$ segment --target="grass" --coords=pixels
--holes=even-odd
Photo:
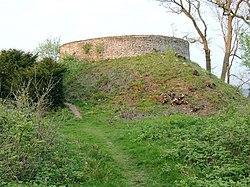
[[[207,115],[212,115],[222,108],[227,106],[231,100],[239,100],[243,97],[235,88],[224,83],[214,76],[208,73],[195,63],[184,59],[175,57],[172,53],[155,53],[131,58],[126,58],[93,62],[83,62],[68,60],[64,61],[69,70],[65,80],[66,95],[69,100],[74,99],[83,100],[97,104],[103,103],[110,108],[115,108],[122,113],[133,110],[133,113],[138,116],[145,115],[150,115],[150,112],[156,107],[158,108],[157,113],[169,113],[169,111],[179,112],[188,114]],[[185,104],[172,104],[173,99],[168,95],[171,93],[175,94],[175,99],[180,95],[184,95]],[[162,106],[162,100],[161,95],[166,95],[166,101]]]
[[[137,57],[95,62],[81,62],[69,57],[64,62],[68,69],[64,82],[67,100],[76,105],[80,110],[83,119],[77,119],[68,108],[61,109],[56,112],[52,112],[45,118],[58,126],[61,134],[60,146],[53,152],[48,165],[38,169],[38,173],[33,180],[24,182],[20,181],[7,182],[0,179],[0,186],[53,186],[114,187],[118,186],[125,187],[179,187],[192,186],[196,187],[229,186],[243,187],[250,185],[249,166],[250,136],[250,106],[249,101],[245,100],[240,93],[231,86],[223,83],[214,76],[201,69],[196,63],[175,57],[173,53],[163,54],[156,53]],[[183,103],[176,104],[172,101],[182,94],[184,95]],[[167,97],[166,102],[159,101],[161,96]],[[176,95],[171,99],[169,93]]]
[[[90,173],[86,173],[87,176],[91,174],[89,184],[96,186],[161,186],[247,186],[249,183],[249,166],[248,153],[250,149],[249,145],[249,113],[242,114],[242,111],[249,110],[249,105],[245,106],[242,110],[228,114],[224,113],[220,116],[206,118],[194,117],[181,114],[157,117],[147,117],[142,119],[132,120],[125,120],[119,117],[116,111],[93,106],[86,105],[81,101],[76,102],[81,109],[83,120],[72,119],[65,121],[61,131],[69,142],[73,143],[73,148],[79,154],[82,150],[86,158],[84,159],[96,160],[95,163],[99,166],[91,165],[95,169]],[[101,153],[109,158],[102,162],[103,157],[98,154],[93,154],[92,151]],[[105,174],[107,176],[95,178],[99,174],[93,174],[92,172]],[[85,145],[84,149],[78,148]],[[87,183],[82,186],[89,186]]]
[[[159,156],[159,151],[157,147],[145,154],[148,150],[153,148],[149,144],[141,145],[141,143],[137,144],[132,137],[131,130],[137,130],[132,126],[136,127],[136,123],[127,124],[127,121],[122,120],[114,121],[115,116],[112,116],[112,112],[108,111],[103,112],[101,109],[97,109],[95,108],[89,108],[85,111],[81,111],[84,117],[83,121],[75,120],[67,122],[66,123],[61,130],[69,142],[77,142],[78,146],[76,148],[82,144],[85,145],[87,141],[89,146],[93,146],[97,149],[101,149],[101,152],[105,155],[109,155],[110,159],[106,164],[110,167],[102,168],[104,167],[98,168],[99,172],[107,173],[111,176],[107,177],[109,186],[110,179],[117,186],[164,186],[165,180],[158,176],[156,169],[151,167],[158,162],[156,158]],[[173,178],[182,178],[175,171],[168,180],[170,185],[174,182]],[[90,154],[89,156],[99,160],[96,155]],[[97,179],[93,178],[95,185],[98,184]],[[116,180],[111,177],[113,174],[116,178]],[[87,114],[87,117],[83,114]]]
[[[67,123],[62,129],[63,133],[70,142],[78,142],[78,145],[87,142],[91,146],[93,146],[97,149],[101,149],[104,155],[109,155],[111,158],[108,163],[108,167],[102,169],[105,169],[101,172],[111,176],[107,177],[107,179],[111,177],[110,181],[116,182],[116,186],[144,186],[144,173],[142,172],[136,167],[135,160],[125,151],[121,145],[115,141],[120,138],[118,136],[123,129],[117,128],[110,128],[110,118],[111,114],[108,112],[104,112],[100,109],[93,108],[89,108],[83,112],[84,118],[82,121],[76,120]],[[116,180],[112,179],[113,174],[116,178]],[[91,157],[95,157],[95,155],[90,155]],[[102,182],[99,186],[103,186]]]
[[[114,185],[119,186],[246,186],[249,182],[249,170],[246,150],[249,150],[248,130],[249,125],[248,114],[242,115],[243,111],[248,111],[250,107],[236,111],[231,110],[235,106],[247,102],[238,91],[231,86],[222,82],[213,75],[206,72],[195,63],[184,59],[175,57],[173,53],[160,54],[156,53],[137,57],[92,62],[67,61],[63,62],[69,67],[68,75],[65,80],[67,98],[81,109],[83,121],[67,121],[62,130],[63,134],[71,141],[86,142],[90,145],[94,145],[111,158],[108,162],[108,167],[99,168],[100,173],[110,173],[105,179],[99,179],[105,183],[112,179]],[[169,92],[178,95],[184,95],[185,104],[174,104],[169,97]],[[160,100],[160,95],[165,95],[168,99],[163,104]],[[221,113],[220,111],[229,107],[229,111]],[[95,177],[92,181],[98,181]]]

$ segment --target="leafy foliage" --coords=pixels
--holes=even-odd
[[[58,108],[58,107],[63,105],[64,99],[64,94],[63,79],[64,73],[66,69],[62,64],[58,63],[57,63],[50,58],[45,58],[40,61],[35,63],[31,70],[32,70],[32,72],[30,76],[30,78],[34,79],[34,83],[35,83],[36,80],[38,84],[34,84],[32,89],[33,91],[29,94],[36,94],[41,95],[44,90],[44,89],[48,88],[48,85],[52,85],[52,87],[47,97],[51,103],[51,107],[54,108]]]
[[[196,170],[196,175],[190,176],[186,179],[181,180],[176,183],[177,186],[193,186],[248,186],[250,177],[249,156],[250,148],[249,127],[250,123],[249,116],[249,112],[243,114],[241,110],[250,111],[248,105],[239,111],[235,112],[230,111],[228,114],[224,114],[220,117],[214,117],[206,119],[202,118],[197,118],[186,116],[172,116],[168,119],[161,119],[160,123],[158,122],[154,123],[152,122],[141,127],[141,131],[135,139],[136,142],[147,142],[150,144],[156,144],[161,146],[163,150],[161,158],[163,165],[170,160],[178,162],[180,171],[185,170],[188,172],[187,166]]]
[[[23,78],[26,71],[29,71],[29,68],[35,63],[37,56],[34,55],[30,53],[25,53],[25,52],[14,49],[9,49],[11,50],[2,50],[0,54],[0,96],[3,98],[7,97],[10,94],[14,87],[15,87],[22,82],[22,78]]]
[[[249,33],[245,32],[246,33],[242,33],[240,36],[240,44],[242,53],[242,57],[243,65],[245,65],[248,69],[250,72],[250,37]]]
[[[20,105],[19,108],[14,108],[13,105],[4,103],[6,105],[0,104],[0,168],[1,182],[16,181],[22,181],[26,182],[34,179],[39,172],[43,166],[49,162],[57,145],[58,141],[57,134],[55,128],[52,124],[47,121],[38,119],[33,111]]]
[[[58,62],[60,58],[60,38],[49,38],[44,41],[45,42],[40,43],[36,49],[35,48],[35,53],[37,53],[40,60],[44,58],[51,58],[55,61]]]
[[[22,93],[17,97],[17,101],[13,102],[1,101],[0,106],[0,186],[65,186],[69,185],[76,186],[92,186],[92,183],[96,184],[99,183],[99,186],[116,186],[112,184],[117,180],[113,177],[114,169],[108,165],[112,159],[97,146],[83,142],[79,143],[78,141],[70,142],[63,137],[59,132],[60,119],[57,123],[52,123],[51,117],[41,118],[37,114],[41,111],[35,111],[36,103],[31,103],[27,96],[28,93]],[[57,112],[60,113],[59,109]]]
[[[29,87],[30,99],[37,101],[38,97],[44,93],[46,89],[50,89],[46,97],[51,103],[51,107],[55,108],[63,105],[64,96],[63,87],[63,73],[66,71],[62,64],[58,64],[50,58],[45,58],[37,62],[37,56],[30,53],[26,53],[15,49],[1,51],[0,58],[0,93],[1,93],[0,97],[5,98],[14,98],[15,92],[23,87]]]

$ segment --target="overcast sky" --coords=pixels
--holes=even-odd
[[[146,34],[164,35],[171,36],[182,37],[187,33],[193,32],[193,28],[188,19],[184,16],[179,16],[171,14],[167,14],[165,9],[157,2],[153,0],[0,0],[0,50],[3,49],[15,48],[27,51],[33,51],[38,44],[48,38],[60,37],[62,44],[73,41],[106,36]],[[204,68],[205,64],[204,56],[202,52],[202,47],[198,48],[194,45],[190,45],[191,59],[197,62]],[[221,62],[223,57],[223,53],[219,47],[211,53],[213,62]],[[214,73],[219,74],[221,68],[214,63]],[[220,42],[215,39],[214,46],[220,45]]]

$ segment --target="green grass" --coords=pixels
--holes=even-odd
[[[55,119],[63,124],[61,130],[67,140],[69,149],[80,157],[72,156],[72,160],[80,160],[79,165],[85,169],[80,172],[89,180],[83,180],[81,186],[174,186],[247,186],[249,182],[249,123],[249,105],[242,106],[249,101],[244,100],[241,94],[231,86],[224,83],[201,68],[196,63],[175,57],[173,53],[163,54],[156,53],[137,57],[93,62],[83,62],[72,60],[63,61],[69,69],[65,79],[66,95],[67,99],[75,104],[80,108],[83,119],[78,121],[65,109]],[[168,102],[164,104],[159,102],[159,95],[168,93],[173,92],[177,94],[184,94],[188,104],[175,105]],[[203,108],[196,112],[190,112],[192,108]],[[194,71],[199,73],[195,75]]]
[[[117,186],[165,186],[167,180],[168,185],[172,186],[175,179],[181,178],[181,174],[176,171],[172,172],[166,179],[159,176],[158,169],[155,164],[159,164],[159,159],[156,158],[160,156],[161,149],[147,144],[136,143],[135,135],[130,133],[134,130],[138,131],[136,122],[128,122],[120,119],[116,121],[116,116],[113,116],[112,111],[103,111],[94,107],[95,108],[89,108],[85,111],[82,111],[82,115],[86,117],[81,121],[77,120],[73,120],[66,122],[61,131],[70,142],[76,142],[77,145],[76,150],[81,144],[86,145],[86,141],[91,148],[93,146],[105,155],[109,155],[110,159],[105,163],[100,163],[109,165],[106,168],[102,167],[98,168],[98,172],[107,173],[111,176],[106,177],[108,184],[111,180]],[[94,153],[88,155],[92,159],[94,158],[99,160]],[[93,177],[94,183],[96,183],[97,179]],[[115,179],[111,177],[115,175]]]
[[[31,181],[16,180],[12,181],[3,181],[0,177],[0,186],[50,186],[109,187],[183,187],[188,186],[201,187],[205,186],[212,187],[216,186],[221,187],[234,186],[243,187],[250,186],[250,163],[249,159],[250,145],[250,103],[240,93],[231,86],[222,82],[214,76],[201,69],[196,63],[175,57],[172,53],[164,54],[156,53],[137,57],[95,62],[80,62],[68,57],[64,62],[68,69],[64,80],[66,97],[68,101],[76,105],[80,110],[83,119],[77,119],[69,109],[65,108],[50,113],[45,120],[52,121],[62,135],[57,148],[51,155],[42,167],[37,169],[37,173]],[[170,102],[162,103],[158,101],[160,95],[172,92],[176,94],[185,94],[185,98],[188,103],[178,105]],[[189,111],[194,107],[204,106],[201,110],[194,112]],[[199,76],[193,74],[194,69],[199,72]]]
[[[171,111],[190,114],[207,115],[212,115],[222,108],[227,106],[233,100],[239,100],[244,97],[233,87],[224,83],[214,76],[205,71],[196,63],[180,58],[175,57],[173,53],[155,53],[142,56],[94,62],[84,62],[72,60],[65,60],[64,63],[68,68],[68,72],[65,79],[65,92],[68,100],[76,99],[80,100],[84,100],[90,103],[94,103],[99,105],[103,103],[106,107],[115,108],[122,113],[133,110],[134,114],[139,116],[144,115],[151,115],[150,111],[158,108],[157,113],[165,114]],[[170,91],[177,95],[184,94],[187,105],[182,104],[177,106],[167,102],[163,104],[159,102],[161,93],[167,95]],[[200,109],[195,112],[191,112],[193,108]],[[198,75],[193,73],[194,71],[198,72]]]
[[[102,186],[106,184],[112,186],[187,186],[247,186],[249,183],[249,160],[248,155],[250,150],[249,137],[249,112],[243,113],[241,112],[249,109],[249,105],[244,107],[239,111],[234,111],[230,110],[230,114],[221,114],[221,116],[206,118],[195,117],[184,115],[176,115],[145,118],[137,120],[127,120],[121,119],[114,110],[105,110],[104,108],[82,104],[82,101],[76,102],[81,109],[83,120],[72,119],[64,121],[64,124],[61,130],[68,142],[71,142],[70,148],[75,150],[78,154],[81,153],[85,156],[85,160],[96,160],[92,166],[93,171],[89,173],[85,173],[89,178],[89,182],[83,185]],[[104,157],[105,162],[102,162],[103,156],[95,153],[101,153]],[[99,172],[106,176],[105,177],[99,176]],[[79,147],[84,147],[84,149],[79,149]]]
[[[81,114],[86,117],[81,121],[77,120],[73,120],[66,122],[65,126],[61,129],[66,138],[71,142],[77,142],[78,146],[87,142],[91,149],[92,146],[96,148],[96,151],[99,150],[105,155],[109,155],[110,159],[108,162],[100,164],[107,164],[107,167],[98,168],[97,172],[107,173],[107,183],[112,182],[116,184],[113,186],[144,186],[144,174],[136,165],[136,159],[132,158],[116,140],[121,139],[117,136],[123,131],[123,129],[117,128],[111,128],[114,124],[110,126],[111,120],[111,115],[109,112],[105,112],[100,109],[90,107],[92,108],[85,109]],[[86,156],[93,157],[98,160],[95,154],[90,154]],[[100,186],[103,186],[103,182],[106,182],[101,180]],[[96,183],[96,179],[95,177],[93,182]],[[112,178],[113,175],[116,178]]]
[[[219,116],[207,118],[193,117],[185,115],[179,115],[163,116],[155,118],[145,118],[138,120],[125,120],[118,117],[116,112],[107,110],[78,101],[77,103],[80,107],[83,118],[82,120],[75,119],[66,108],[61,111],[54,114],[54,123],[61,124],[60,132],[64,135],[65,148],[63,158],[62,158],[59,150],[57,159],[61,165],[53,166],[48,166],[42,170],[34,183],[27,183],[9,184],[9,186],[106,186],[174,186],[249,186],[249,160],[248,155],[250,150],[249,137],[249,110],[249,105],[235,111],[230,110],[230,114],[223,114]]]

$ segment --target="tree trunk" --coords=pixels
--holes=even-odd
[[[208,42],[206,36],[206,30],[203,34],[199,27],[195,19],[186,9],[182,9],[182,10],[185,14],[192,22],[194,26],[202,41],[202,43],[204,47],[206,63],[206,70],[211,73],[211,59],[210,50],[208,44]]]
[[[233,17],[230,15],[228,15],[227,31],[227,35],[225,39],[225,53],[223,63],[221,74],[221,80],[224,81],[225,81],[226,76],[229,64],[231,51],[232,41],[233,29],[232,25]]]
[[[231,70],[230,66],[228,66],[227,71],[227,83],[230,84],[230,76],[231,78],[230,74],[230,70]]]
[[[210,74],[211,72],[211,60],[210,49],[208,48],[203,49],[205,50],[205,54],[206,64],[206,69]]]
[[[230,56],[230,53],[226,52],[224,56],[223,64],[221,74],[221,80],[224,81],[225,81],[226,76],[228,68]]]

